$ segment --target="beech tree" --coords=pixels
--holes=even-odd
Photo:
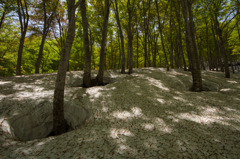
[[[61,57],[58,69],[54,93],[53,106],[53,131],[55,135],[58,135],[66,132],[67,131],[67,127],[66,122],[64,118],[64,89],[65,85],[66,73],[67,71],[69,58],[71,50],[75,35],[75,26],[76,18],[75,14],[76,8],[80,5],[80,1],[78,1],[75,5],[75,0],[68,0],[68,29],[67,34],[66,41],[63,48],[61,53]]]
[[[105,84],[103,82],[104,69],[105,63],[106,62],[105,59],[106,54],[105,50],[107,39],[108,22],[109,18],[110,6],[109,0],[105,0],[105,5],[104,16],[104,20],[102,28],[102,38],[101,42],[100,59],[100,64],[98,74],[96,78],[97,84],[97,85],[101,85]]]
[[[104,69],[114,69],[119,68],[121,73],[125,73],[125,69],[128,68],[130,74],[136,66],[137,68],[146,67],[163,67],[169,70],[169,67],[179,69],[193,71],[195,55],[198,58],[200,69],[209,69],[213,71],[225,71],[225,76],[230,77],[229,66],[231,63],[236,64],[239,60],[239,42],[240,36],[239,17],[239,0],[204,0],[198,1],[192,0],[184,1],[184,3],[192,3],[191,14],[181,6],[181,0],[135,0],[112,0],[113,7],[109,9],[109,18],[107,26],[104,1],[90,0],[84,2],[85,9],[80,7],[76,17],[76,29],[77,33],[73,45],[73,50],[69,60],[69,70],[84,70],[84,74],[83,83],[84,87],[90,87],[95,80],[91,80],[91,69],[100,69],[98,76],[99,80],[103,77]],[[59,59],[66,39],[67,22],[66,13],[67,3],[59,1],[56,11],[54,12],[55,4],[58,0],[36,0],[31,1],[29,0],[19,1],[20,12],[22,19],[22,35],[16,20],[16,14],[11,15],[13,7],[8,8],[9,4],[18,4],[13,0],[1,0],[0,5],[1,30],[0,33],[0,49],[1,65],[4,69],[1,70],[3,75],[14,75],[13,70],[17,71],[16,67],[25,74],[40,73],[50,73],[56,71],[59,63]],[[10,50],[11,42],[5,42],[12,37],[21,42],[18,55],[14,48]],[[28,31],[25,44],[23,38],[26,31],[27,14],[26,9],[28,9],[30,15]],[[192,27],[193,31],[186,33],[185,18],[188,26]],[[30,29],[36,21],[37,27],[36,33]],[[185,41],[190,34],[196,40]],[[110,40],[104,42],[104,35]],[[193,26],[189,17],[193,16]],[[55,20],[48,26],[51,19]],[[25,1],[29,7],[25,8]],[[190,46],[194,48],[191,52]],[[38,69],[41,65],[42,71]],[[21,52],[24,43],[24,48],[21,54]],[[195,72],[194,79],[196,74],[200,74]]]
[[[0,9],[0,15],[1,13],[0,20],[0,31],[4,23],[4,21],[6,17],[10,12],[14,11],[15,7],[15,0],[1,0],[0,3],[0,7],[3,9]]]
[[[133,46],[132,42],[133,38],[132,27],[132,17],[135,5],[136,0],[134,0],[131,4],[131,0],[129,0],[127,1],[128,17],[128,33],[127,31],[128,39],[128,51],[129,49],[128,54],[129,54],[128,58],[129,56],[128,61],[128,65],[129,69],[128,74],[131,74],[133,70]]]
[[[42,3],[39,4],[43,6],[39,8],[42,9],[43,9],[43,30],[41,31],[42,37],[41,43],[40,46],[37,60],[35,64],[35,73],[38,74],[42,59],[43,55],[43,52],[45,41],[49,32],[51,25],[53,24],[54,16],[55,13],[58,5],[58,1],[53,1],[53,2],[52,6],[49,0],[42,0]]]
[[[90,87],[91,85],[91,55],[92,51],[90,51],[89,46],[89,42],[88,25],[88,21],[86,13],[86,0],[81,0],[81,5],[80,5],[82,21],[83,30],[84,42],[85,58],[85,63],[83,79],[83,86],[86,87]]]
[[[119,16],[118,5],[118,1],[116,0],[114,0],[115,4],[116,5],[113,5],[115,12],[115,14],[116,18],[119,31],[119,35],[121,40],[121,54],[122,62],[121,73],[125,73],[125,52],[124,48],[125,50],[124,45],[124,37],[121,24]]]
[[[166,13],[168,5],[165,10],[164,18],[162,20],[159,14],[160,10],[159,12],[158,1],[156,0],[155,1],[157,12],[158,16],[157,14],[158,20],[158,28],[160,33],[161,41],[162,49],[164,54],[165,60],[165,65],[167,69],[168,72],[169,70],[169,66],[168,59],[165,47],[164,39],[163,34],[163,29],[165,18]]]
[[[23,52],[24,42],[28,27],[29,18],[28,9],[28,3],[30,3],[26,0],[17,0],[18,11],[17,9],[20,25],[21,35],[19,47],[18,51],[18,55],[16,71],[16,75],[21,75],[22,56]]]
[[[192,87],[192,91],[196,91],[197,92],[202,91],[202,82],[201,71],[200,67],[199,60],[196,43],[195,38],[195,33],[193,17],[192,6],[193,3],[192,0],[181,0],[182,7],[182,11],[184,18],[185,22],[186,38],[187,51],[190,62],[189,62],[190,64],[192,76],[193,83]]]

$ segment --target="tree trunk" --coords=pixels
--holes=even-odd
[[[182,59],[184,67],[184,71],[187,71],[186,61],[184,55],[183,49],[182,38],[181,23],[181,19],[180,14],[181,16],[180,12],[181,14],[181,5],[178,0],[178,9],[175,4],[175,8],[177,17],[178,25],[178,37],[179,45],[179,49]]]
[[[37,60],[35,64],[35,74],[39,74],[40,65],[42,60],[43,54],[44,45],[46,37],[44,33],[42,36],[42,39],[40,47],[38,56]]]
[[[117,22],[117,23],[119,30],[121,42],[121,50],[122,60],[122,64],[121,73],[125,73],[125,57],[124,42],[124,38],[122,30],[120,21],[119,17],[118,6],[118,2],[119,1],[115,0],[115,6],[116,6],[115,10],[115,14]]]
[[[162,48],[164,53],[165,61],[165,65],[167,69],[167,71],[169,71],[169,67],[168,60],[165,48],[164,42],[163,31],[162,30],[163,24],[161,24],[161,19],[159,13],[159,9],[158,5],[157,0],[155,0],[156,8],[157,8],[157,12],[158,16],[157,14],[158,18],[158,27],[160,34]]]
[[[109,0],[105,0],[105,5],[104,20],[103,24],[102,39],[101,43],[100,60],[100,64],[98,74],[96,78],[97,84],[98,85],[102,85],[104,84],[103,81],[104,70],[105,62],[106,53],[105,50],[107,39],[108,22],[109,16],[109,11],[110,5]]]
[[[184,16],[186,33],[186,41],[187,47],[189,51],[189,59],[191,62],[191,70],[193,82],[192,89],[192,91],[196,91],[197,92],[202,91],[202,82],[201,71],[198,56],[196,44],[195,39],[194,30],[194,26],[192,8],[192,1],[188,0],[181,0],[183,16]]]
[[[121,50],[120,37],[120,33],[119,32],[118,37],[119,51],[119,58],[118,65],[118,69],[120,69],[121,61],[122,57],[121,59],[122,53],[121,55]]]
[[[230,73],[228,64],[228,60],[227,51],[225,50],[225,46],[223,45],[225,45],[222,33],[222,29],[220,28],[219,23],[217,17],[215,17],[214,20],[214,22],[216,33],[219,38],[219,47],[221,54],[223,57],[224,62],[225,78],[230,78]]]
[[[92,52],[94,52],[93,48],[94,42],[95,41],[92,35],[91,30],[90,31],[90,50],[92,58],[92,61],[91,59],[93,66],[94,71],[95,69],[95,60],[94,53]]]
[[[85,88],[91,87],[91,52],[89,48],[89,43],[88,26],[88,21],[86,13],[86,0],[81,0],[81,5],[80,5],[82,21],[83,30],[84,42],[85,59],[85,63],[83,79],[83,87],[87,87]]]
[[[59,65],[58,70],[55,87],[53,105],[53,130],[55,135],[59,135],[67,131],[66,127],[66,123],[64,117],[64,93],[65,81],[68,64],[70,54],[75,35],[75,20],[76,22],[75,11],[78,5],[75,5],[75,0],[69,0],[68,3],[68,19],[69,19],[67,36],[66,41],[62,50],[61,57]]]
[[[173,28],[172,25],[172,1],[170,1],[170,65],[173,70],[174,66],[174,64],[173,66],[174,63],[173,58],[174,60],[173,53],[173,41],[172,28]]]
[[[17,64],[16,71],[16,75],[21,75],[22,56],[23,52],[24,42],[28,26],[29,17],[28,10],[27,2],[25,0],[21,1],[22,0],[17,0],[18,9],[18,13],[19,19],[21,30],[21,35],[19,47],[18,54]]]
[[[128,51],[129,55],[128,66],[129,69],[128,74],[132,74],[133,68],[133,52],[132,37],[133,39],[132,32],[132,15],[133,7],[131,5],[130,0],[128,0],[127,4],[128,10],[128,19],[129,17],[128,21],[129,19],[128,24],[128,43],[129,53]]]
[[[148,54],[147,56],[148,58],[147,57],[148,63],[148,67],[151,67],[151,40],[150,42],[151,37],[151,33],[148,33],[147,43],[148,47],[147,54]],[[149,27],[149,18],[148,20],[148,29]]]
[[[145,3],[143,0],[143,5],[144,19],[144,36],[143,34],[144,42],[144,67],[147,67],[147,57],[148,59],[147,54],[147,39],[148,35],[147,20],[147,16],[146,12],[147,12],[145,8]]]
[[[2,16],[1,15],[0,25],[0,29],[1,31],[2,25],[3,23],[5,18],[7,6],[7,5],[6,1],[5,4]]]
[[[146,35],[147,41],[147,47],[148,45],[147,53],[148,67],[151,67],[151,56],[150,51],[151,53],[150,46],[151,48],[150,41],[151,36],[150,27],[150,8],[151,10],[150,6],[151,0],[148,0],[148,14],[147,18],[148,16],[147,23],[147,37]]]
[[[211,62],[209,52],[209,39],[208,35],[209,37],[208,24],[207,19],[205,18],[206,32],[206,45],[207,49],[206,47],[207,50],[206,55],[207,53],[208,65],[210,71],[212,67],[211,65]]]
[[[139,59],[139,32],[137,27],[137,61],[136,59],[137,65],[137,69],[139,66],[139,61],[138,63]]]
[[[35,64],[35,73],[38,74],[39,74],[39,71],[43,55],[43,51],[45,42],[49,29],[51,26],[52,20],[53,22],[53,17],[57,7],[58,3],[58,1],[56,4],[54,9],[48,19],[47,17],[46,4],[46,0],[43,0],[43,4],[44,16],[44,26],[42,35],[42,39],[39,51],[37,60]]]
[[[158,36],[159,34],[156,35],[155,30],[154,32],[154,48],[153,61],[153,67],[156,67],[156,62],[157,48],[157,44]]]

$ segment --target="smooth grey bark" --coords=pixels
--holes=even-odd
[[[85,59],[85,63],[83,79],[83,87],[87,87],[85,88],[91,87],[91,53],[92,53],[89,48],[89,41],[88,26],[89,26],[87,17],[86,12],[86,0],[81,0],[81,5],[80,5],[82,21],[83,30],[84,42]]]
[[[202,91],[202,82],[201,71],[198,56],[195,38],[194,31],[195,31],[194,26],[193,16],[192,9],[192,1],[190,0],[181,0],[182,8],[182,12],[184,17],[186,34],[186,43],[189,54],[189,58],[191,65],[192,81],[193,79],[192,91],[198,92]]]
[[[69,0],[68,3],[68,28],[66,41],[63,48],[61,53],[61,57],[58,69],[54,93],[53,106],[53,129],[54,135],[58,135],[66,132],[67,131],[66,122],[64,116],[64,92],[66,75],[68,64],[70,54],[75,35],[75,23],[76,19],[75,14],[76,9],[79,4],[79,1],[76,5],[74,0]]]
[[[121,73],[125,73],[125,57],[124,42],[124,36],[123,34],[121,25],[119,17],[118,5],[118,1],[116,0],[115,1],[115,14],[117,22],[117,23],[119,30],[120,37],[121,43],[121,52],[122,62]]]
[[[19,47],[18,52],[17,64],[16,71],[16,75],[21,75],[22,58],[24,43],[25,38],[28,26],[29,18],[28,9],[28,5],[26,1],[27,0],[17,0],[18,10],[18,14],[20,25],[21,31],[21,35]]]
[[[104,69],[106,60],[105,61],[106,54],[105,50],[107,39],[108,23],[109,18],[109,14],[110,10],[109,12],[110,5],[109,0],[105,0],[105,4],[104,19],[102,30],[102,39],[101,43],[100,58],[100,64],[98,74],[96,78],[97,85],[101,85],[105,84],[103,82]]]

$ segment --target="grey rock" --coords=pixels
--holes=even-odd
[[[74,102],[65,102],[64,112],[65,118],[67,122],[67,123],[71,128],[75,129],[83,125],[85,121],[89,118],[90,114],[88,110],[86,108],[82,107],[80,103],[76,101]]]
[[[42,104],[38,105],[30,111],[26,109],[26,111],[22,110],[21,109],[22,112],[17,115],[16,115],[9,119],[9,122],[8,120],[10,126],[11,134],[18,139],[24,141],[36,139],[45,137],[51,133],[52,129],[52,120],[53,122],[52,113],[52,106],[50,102],[45,102]]]
[[[53,117],[52,113],[53,109],[52,107],[52,103],[48,101],[47,101],[37,105],[36,107],[31,110],[26,110],[25,113],[23,109],[19,115],[16,115],[12,117],[8,120],[8,122],[10,126],[10,130],[13,137],[18,139],[22,141],[26,141],[36,139],[47,137],[52,131],[53,129]],[[74,129],[80,127],[86,120],[89,116],[90,115],[88,111],[78,103],[75,101],[70,101],[72,102],[67,101],[64,105],[65,114],[65,118],[69,126]]]

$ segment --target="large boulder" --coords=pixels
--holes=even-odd
[[[64,112],[65,118],[67,122],[68,126],[70,126],[70,128],[74,129],[78,128],[82,126],[86,120],[87,119],[88,119],[90,115],[89,111],[85,108],[81,106],[79,102],[65,102]]]
[[[31,110],[21,111],[23,112],[19,114],[14,116],[8,120],[10,127],[11,134],[16,138],[22,141],[26,141],[36,139],[47,137],[52,131],[53,129],[53,117],[52,112],[53,108],[51,102],[46,101],[39,104],[34,108]],[[72,102],[67,101],[64,105],[65,112],[64,112],[67,123],[70,128],[75,129],[81,126],[86,120],[89,116],[90,115],[88,111],[88,110],[81,106],[79,102],[75,101],[70,101]]]

